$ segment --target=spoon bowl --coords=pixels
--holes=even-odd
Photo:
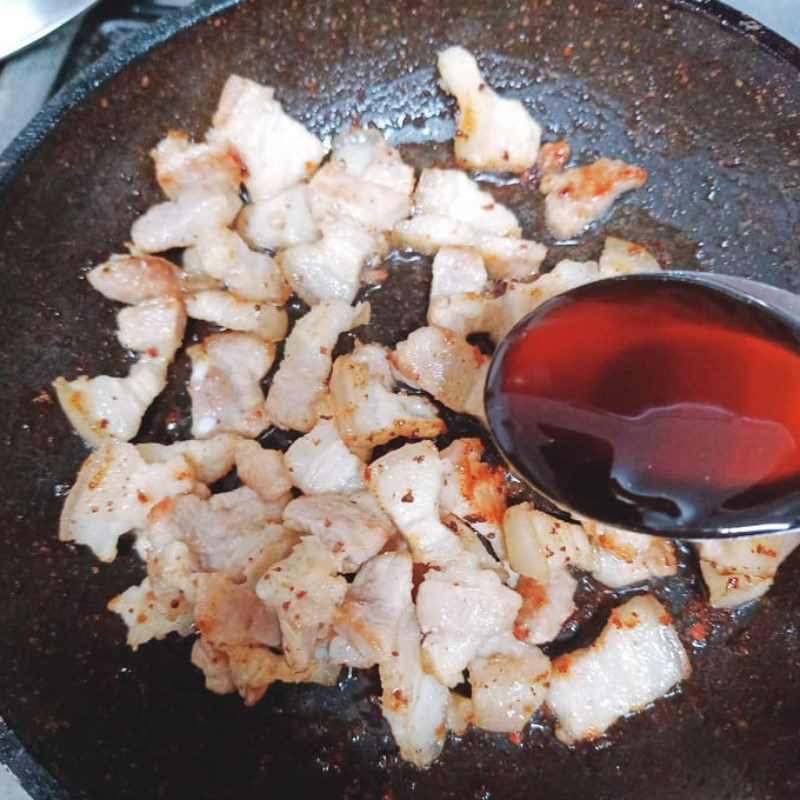
[[[800,297],[745,278],[678,271],[617,277],[584,285],[545,302],[518,323],[496,349],[487,379],[485,400],[488,423],[497,447],[520,478],[555,504],[581,518],[652,535],[701,539],[788,532],[800,527],[800,317]]]

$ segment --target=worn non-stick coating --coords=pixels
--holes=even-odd
[[[798,185],[800,100],[796,51],[768,33],[742,34],[734,14],[705,1],[692,8],[629,0],[523,0],[398,2],[263,0],[220,11],[223,3],[190,11],[199,21],[122,69],[118,67],[182,26],[172,21],[110,58],[58,100],[16,146],[0,198],[0,487],[0,713],[71,798],[238,798],[496,798],[612,800],[787,800],[800,797],[800,562],[790,559],[771,593],[755,614],[711,613],[687,598],[702,591],[690,556],[683,552],[681,576],[658,589],[675,606],[682,635],[694,654],[694,674],[677,694],[617,726],[610,737],[570,750],[555,742],[546,717],[533,724],[518,747],[500,735],[470,733],[424,771],[399,761],[375,701],[375,676],[343,676],[340,688],[274,686],[256,708],[208,693],[188,658],[191,642],[172,639],[131,652],[125,647],[123,625],[104,608],[110,597],[141,577],[142,567],[126,545],[117,563],[98,567],[88,551],[56,542],[58,508],[86,450],[44,392],[55,375],[125,370],[125,358],[114,339],[114,309],[80,278],[87,268],[121,247],[134,217],[158,198],[147,151],[169,127],[201,135],[226,76],[233,71],[272,84],[290,112],[325,137],[357,118],[387,130],[415,164],[450,158],[450,146],[418,147],[412,144],[452,137],[452,103],[435,88],[434,52],[445,43],[460,43],[476,52],[493,84],[526,100],[551,137],[568,136],[579,161],[601,154],[620,156],[650,170],[649,187],[626,200],[577,248],[555,247],[552,255],[596,256],[603,234],[618,233],[654,248],[665,265],[724,271],[800,290]],[[390,341],[422,323],[429,266],[424,259],[394,259],[388,286],[371,292],[376,318],[367,335]],[[147,418],[144,435],[168,440],[186,434],[185,392],[178,384]],[[543,236],[540,199],[527,185],[496,187],[496,196],[518,208],[527,235]],[[705,648],[692,642],[707,622],[715,644]],[[620,599],[592,592],[594,608]],[[34,794],[51,796],[42,782],[33,782]],[[177,385],[186,372],[181,362],[174,370]],[[52,135],[37,140],[63,114]],[[90,81],[110,75],[95,91]]]

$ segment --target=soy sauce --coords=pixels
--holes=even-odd
[[[726,290],[654,276],[593,283],[553,299],[516,326],[497,350],[488,378],[486,396],[487,412],[495,440],[515,468],[546,496],[567,509],[626,528],[678,536],[779,531],[800,518],[800,338],[794,324]]]

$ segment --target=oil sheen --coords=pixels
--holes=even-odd
[[[497,351],[487,383],[487,411],[497,443],[519,472],[551,499],[569,509],[622,526],[677,534],[780,530],[800,517],[800,342],[792,325],[757,306],[702,284],[653,279],[598,282],[557,298],[517,326]]]

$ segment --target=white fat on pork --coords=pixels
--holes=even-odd
[[[602,277],[595,262],[578,262],[563,259],[551,272],[542,275],[532,282],[509,282],[500,296],[487,297],[472,293],[467,293],[431,299],[427,319],[433,325],[448,329],[463,337],[473,333],[487,333],[494,343],[498,343],[518,321],[546,301],[559,294]]]
[[[556,735],[564,744],[599,737],[620,717],[643,709],[690,675],[691,665],[668,612],[653,596],[637,596],[614,610],[604,630],[591,646],[565,654],[554,661],[547,702],[557,719]]]
[[[268,609],[276,614],[280,628],[284,655],[291,669],[297,671],[307,670],[312,661],[317,641],[327,638],[330,627],[335,617],[337,608],[344,598],[348,583],[339,573],[340,558],[313,535],[301,539],[288,556],[270,567],[257,584],[257,593]]]
[[[231,148],[203,143],[193,143],[185,132],[172,130],[157,145],[150,153],[155,165],[156,177],[160,187],[168,198],[173,199],[188,192],[198,191],[210,194],[232,191],[237,191],[244,175],[244,171],[240,160]]]
[[[415,561],[430,564],[445,564],[463,554],[458,538],[453,531],[441,522],[438,502],[443,480],[444,469],[435,446],[430,440],[406,445],[385,455],[371,463],[366,473],[368,485],[382,507],[392,520],[408,543]]]
[[[502,525],[506,509],[505,470],[501,465],[484,461],[485,448],[479,438],[463,438],[455,440],[439,454],[444,468],[444,479],[439,501],[441,509],[462,519],[489,541],[498,557],[503,558],[505,554]]]
[[[134,304],[149,300],[171,296],[179,296],[181,289],[179,268],[168,260],[153,256],[139,256],[118,254],[110,256],[109,260],[95,267],[87,273],[86,278],[91,286],[110,300],[128,304]]]
[[[132,444],[120,443],[101,447],[86,459],[64,504],[60,518],[59,537],[62,541],[73,541],[90,547],[101,561],[113,561],[116,555],[118,538],[130,531],[144,528],[150,509],[165,498],[185,494],[195,490],[195,482],[192,467],[184,456],[179,454],[163,462],[150,464],[145,461]]]
[[[226,143],[232,146],[246,167],[245,183],[252,201],[259,201],[272,197],[287,188],[307,178],[321,162],[324,152],[323,144],[300,123],[286,114],[281,105],[275,98],[273,89],[233,74],[228,78],[212,121],[213,127],[207,133],[208,141],[215,144]]]
[[[516,216],[506,207],[495,200],[490,192],[481,189],[479,185],[463,172],[454,169],[426,168],[421,173],[414,195],[414,206],[415,216],[440,216],[465,225],[476,232],[498,236],[520,237],[520,227]]]
[[[619,160],[601,158],[591,164],[545,175],[540,184],[540,190],[545,196],[545,220],[550,232],[559,239],[572,239],[581,233],[583,229],[606,213],[618,197],[627,192],[640,188],[645,185],[648,175],[644,169],[629,165]]]
[[[239,234],[229,228],[209,230],[200,237],[188,257],[193,259],[193,268],[223,283],[235,294],[246,299],[280,305],[288,299],[289,290],[278,264],[267,254],[251,250]]]
[[[138,433],[144,414],[155,399],[165,388],[167,381],[167,361],[161,358],[145,357],[134,363],[126,377],[98,376],[92,378],[81,376],[71,381],[59,376],[53,383],[60,406],[79,435],[91,446],[96,447],[108,442],[129,441]]]
[[[374,129],[355,128],[334,138],[331,160],[317,172],[309,183],[308,202],[314,218],[319,225],[334,224],[344,219],[356,221],[367,228],[382,231],[390,231],[394,224],[409,216],[411,209],[411,196],[414,186],[414,169],[403,162],[398,151],[387,143],[380,132]]]
[[[434,258],[432,266],[432,279],[430,293],[431,298],[456,294],[467,293],[481,294],[487,288],[488,274],[481,256],[474,248],[453,246],[448,246],[440,249]]]
[[[475,658],[468,665],[472,712],[470,722],[476,726],[490,731],[507,733],[520,732],[545,700],[550,676],[550,660],[537,648],[515,642],[503,646],[499,652]]]
[[[251,246],[265,249],[274,250],[314,242],[319,236],[319,231],[308,206],[308,184],[298,184],[282,191],[273,197],[246,205],[237,218],[236,227],[240,234]]]
[[[202,189],[184,192],[174,200],[156,204],[135,220],[131,228],[131,239],[137,249],[146,253],[155,253],[177,248],[194,246],[210,230],[222,229],[232,224],[243,205],[238,192],[218,193],[209,193]]]
[[[323,494],[353,491],[364,487],[363,477],[366,464],[346,447],[335,424],[329,419],[320,419],[309,432],[295,441],[287,450],[285,456],[285,465],[294,485],[306,494]]]
[[[358,290],[363,266],[385,255],[387,248],[384,237],[366,229],[359,223],[345,218],[334,222],[327,222],[321,225],[321,238],[314,243],[295,245],[284,250],[278,255],[277,260],[286,278],[297,295],[309,305],[315,305],[321,301],[339,299],[351,304]]]
[[[168,445],[157,443],[142,443],[135,445],[138,454],[148,463],[164,463],[178,456],[184,456],[191,466],[197,480],[206,484],[211,484],[219,480],[230,472],[234,464],[234,452],[239,438],[231,434],[218,434],[207,439],[178,441]]]
[[[386,347],[373,344],[365,345],[357,344],[353,352],[339,357],[334,363],[329,384],[334,419],[347,448],[367,459],[374,448],[401,436],[412,439],[433,438],[445,432],[447,427],[439,417],[436,407],[425,397],[394,390],[394,381]]]
[[[186,350],[192,362],[192,371],[189,383],[189,392],[192,403],[192,434],[197,438],[204,438],[222,432],[234,433],[253,439],[269,426],[261,381],[272,365],[275,355],[274,345],[250,334],[230,332],[212,335]]]
[[[285,462],[284,452],[277,450],[265,449],[259,443],[252,440],[240,440],[235,444],[234,455],[238,476],[244,484],[258,493],[266,502],[273,502],[291,491],[293,483]]]
[[[461,557],[454,560],[441,569],[429,569],[419,587],[416,600],[417,615],[424,637],[422,646],[426,668],[443,684],[452,687],[462,681],[462,672],[475,657],[495,653],[502,641],[512,640],[514,623],[522,601],[518,593],[504,585],[495,571],[482,568],[477,560],[464,552]]]
[[[112,599],[108,604],[108,609],[120,616],[127,627],[127,644],[134,652],[143,644],[151,640],[161,640],[171,633],[175,633],[184,638],[194,630],[194,616],[185,604],[176,599],[173,607],[169,604],[164,604],[152,591],[149,579],[145,578],[139,585],[132,586]]]
[[[163,359],[170,363],[182,343],[186,326],[187,316],[183,301],[176,297],[167,296],[160,298],[153,298],[124,308],[117,314],[117,338],[122,346],[153,359]]]
[[[431,394],[439,402],[457,412],[466,413],[484,419],[483,395],[490,358],[455,332],[434,325],[416,329],[406,340],[399,342],[390,357],[391,362],[396,371],[412,384]]]
[[[488,84],[482,75],[472,54],[461,46],[452,46],[438,53],[438,65],[442,89],[456,97],[459,109],[457,117],[458,132],[455,138],[455,155],[460,166],[476,170],[523,172],[535,165],[539,151],[542,129],[519,100],[500,97]]]
[[[186,308],[189,317],[206,321],[231,330],[254,334],[269,342],[279,341],[285,338],[288,325],[288,318],[285,310],[263,302],[254,301],[228,291],[208,289],[186,294]]]
[[[312,496],[301,496],[291,501],[284,510],[283,522],[294,530],[313,535],[341,558],[340,571],[347,573],[357,572],[360,566],[377,554],[395,532],[395,528],[369,491],[357,491],[346,494],[320,494]]]
[[[370,321],[370,303],[361,303],[353,307],[341,300],[321,302],[298,320],[286,341],[283,358],[270,386],[267,397],[267,410],[272,423],[281,428],[308,432],[317,422],[320,406],[325,400],[328,380],[332,366],[332,353],[341,334]]]
[[[800,543],[800,534],[792,533],[762,537],[748,537],[729,541],[713,540],[699,542],[696,546],[703,578],[709,591],[709,601],[712,606],[723,608],[733,607],[761,597],[771,586],[780,565]]]

